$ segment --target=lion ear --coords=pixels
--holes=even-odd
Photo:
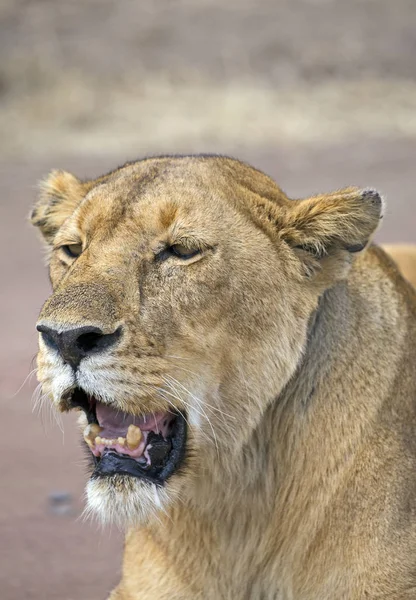
[[[48,243],[51,243],[57,232],[65,220],[73,213],[75,209],[84,197],[88,190],[88,186],[84,184],[73,175],[64,171],[54,170],[40,183],[40,193],[31,214],[31,221],[33,225],[39,228],[43,236]]]
[[[342,279],[345,275],[351,262],[351,255],[361,251],[367,246],[378,226],[383,214],[383,200],[375,190],[369,189],[347,188],[332,193],[292,202],[290,208],[286,209],[281,223],[280,236],[293,248],[304,263],[306,273],[310,276],[317,271],[324,271],[323,267],[331,265],[336,279]]]

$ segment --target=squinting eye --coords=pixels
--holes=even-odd
[[[82,244],[67,244],[69,245],[65,245],[61,246],[62,250],[64,251],[66,255],[72,258],[75,258],[79,256],[82,252]]]
[[[201,252],[199,249],[191,249],[187,247],[182,244],[175,244],[166,249],[169,251],[174,255],[178,257],[183,259],[187,259],[191,258],[195,256]]]

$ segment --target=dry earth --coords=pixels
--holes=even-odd
[[[216,151],[224,145],[246,149],[289,142],[333,143],[365,137],[416,137],[416,4],[411,0],[232,0],[226,3],[215,0],[159,0],[152,2],[125,0],[72,0],[64,3],[47,0],[0,0],[0,156],[15,157],[71,153],[96,155],[209,149]]]

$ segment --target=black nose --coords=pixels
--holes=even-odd
[[[75,328],[59,332],[51,327],[41,324],[36,327],[41,334],[45,343],[58,351],[66,363],[70,364],[75,370],[83,358],[92,354],[100,352],[112,346],[117,342],[121,335],[121,326],[110,334],[104,334],[101,329],[93,326],[87,326]]]

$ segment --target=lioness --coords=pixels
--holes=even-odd
[[[409,244],[386,244],[382,246],[395,261],[404,277],[416,288],[416,246]]]
[[[88,509],[101,520],[128,526],[122,579],[111,600],[324,600],[377,598],[400,600],[416,598],[416,295],[383,250],[368,244],[383,214],[383,203],[376,190],[349,188],[303,200],[290,200],[268,176],[242,162],[225,157],[205,155],[151,158],[128,164],[93,181],[81,181],[67,172],[54,171],[46,180],[31,218],[51,248],[49,260],[53,293],[43,306],[38,323],[39,337],[38,372],[43,389],[60,411],[77,410],[91,461],[91,477],[87,485]]]

